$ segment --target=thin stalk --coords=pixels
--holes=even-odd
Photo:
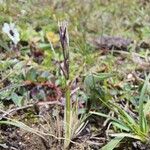
[[[70,143],[71,142],[65,139],[69,139],[71,140],[71,107],[72,109],[71,105],[70,92],[70,88],[68,84],[66,82],[66,95],[64,96],[66,96],[65,111],[65,138],[64,144],[65,150],[69,145]]]
[[[54,56],[56,56],[56,53],[54,49],[53,45],[51,41],[49,41],[50,46],[52,51],[53,51]]]
[[[72,121],[71,123],[72,110],[71,99],[70,94],[71,96],[69,81],[69,39],[67,27],[67,22],[60,22],[59,25],[59,32],[60,40],[62,48],[63,59],[64,67],[59,66],[61,67],[60,68],[63,72],[63,73],[65,80],[65,86],[66,90],[65,97],[66,98],[65,105],[65,110],[64,114],[65,112],[64,120],[65,124],[64,128],[65,132],[64,149],[67,149],[70,143],[71,137],[71,125]]]

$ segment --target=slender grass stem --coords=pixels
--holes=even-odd
[[[64,149],[67,149],[70,143],[71,142],[66,139],[70,139],[71,141],[71,122],[72,124],[71,119],[72,113],[71,98],[70,96],[71,94],[69,82],[69,38],[67,28],[67,22],[59,22],[59,30],[60,40],[62,48],[63,62],[64,66],[63,69],[60,65],[60,69],[62,70],[65,80],[65,89],[66,87],[65,96],[66,99],[65,104],[65,113],[64,111],[65,117],[64,116],[65,127],[64,125],[65,134]]]
[[[71,104],[70,93],[70,89],[69,84],[68,86],[66,82],[66,97],[65,112],[65,139],[71,139]],[[64,146],[66,149],[69,145],[70,141],[66,140],[65,141]]]

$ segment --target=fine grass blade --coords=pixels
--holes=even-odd
[[[113,104],[111,104],[115,107],[114,108],[116,107],[117,110],[120,115],[120,116],[124,122],[130,126],[137,126],[136,120],[131,116],[124,110],[118,106]],[[117,112],[116,111],[116,113],[117,113]]]
[[[113,150],[121,141],[124,137],[123,136],[121,137],[116,137],[113,139],[103,147],[99,150]]]
[[[126,137],[131,138],[139,140],[143,140],[140,138],[140,136],[132,134],[133,133],[115,133],[113,134],[109,134],[110,136],[115,137],[121,138],[122,136],[123,138]]]
[[[122,131],[122,130],[128,132],[130,132],[132,130],[124,124],[122,123],[117,123],[119,122],[112,121],[112,123],[111,121],[112,125],[116,127]]]
[[[94,112],[90,111],[89,113],[91,114],[100,116],[106,118],[110,119],[112,122],[112,124],[117,125],[117,127],[118,127],[123,130],[128,131],[130,131],[130,129],[127,125],[126,127],[126,123],[125,125],[122,121],[108,115],[98,112]]]
[[[107,102],[107,103],[101,99],[100,100],[111,110],[113,110],[117,115],[119,112],[119,115],[121,119],[122,124],[126,126],[127,127],[132,130],[132,127],[135,126],[136,128],[137,124],[137,123],[135,119],[131,116],[124,110],[116,104],[111,102]],[[119,121],[120,123],[120,120]]]
[[[10,120],[4,121],[0,121],[0,124],[4,124],[11,125],[15,126],[26,131],[37,135],[44,139],[45,139],[43,135],[42,137],[42,133],[41,135],[40,132],[35,130],[35,129],[32,128],[28,126],[23,123],[16,120],[8,119]]]
[[[150,74],[147,76],[142,89],[141,92],[139,102],[139,121],[140,127],[143,132],[147,132],[146,129],[147,131],[147,127],[146,116],[144,114],[143,108],[144,109],[143,107],[145,94],[146,91],[149,83],[150,78]]]

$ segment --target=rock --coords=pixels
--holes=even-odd
[[[97,49],[104,49],[111,50],[113,49],[118,50],[122,50],[127,51],[129,46],[133,43],[133,41],[129,39],[121,38],[123,37],[108,36],[99,36],[101,37],[89,38],[88,40],[89,44],[96,48]]]

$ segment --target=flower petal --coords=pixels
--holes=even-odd
[[[4,23],[2,30],[3,32],[7,34],[10,39],[12,40],[15,45],[17,45],[17,44],[20,40],[20,36],[18,31],[16,27],[15,29],[15,24],[13,23],[7,24],[9,23]],[[12,33],[14,34],[11,34]]]
[[[7,34],[9,33],[10,27],[8,23],[4,23],[3,28],[2,26],[2,31]]]

